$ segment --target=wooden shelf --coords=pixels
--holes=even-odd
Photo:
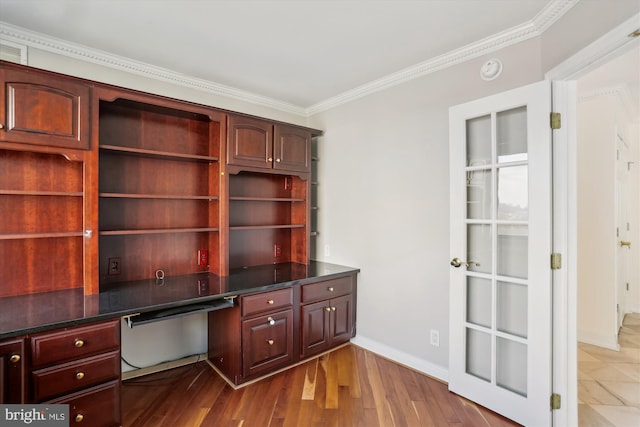
[[[128,155],[135,155],[139,156],[161,158],[182,160],[189,161],[212,162],[216,162],[219,160],[217,157],[209,156],[184,154],[180,153],[143,149],[109,145],[99,145],[100,149],[102,150],[120,153]]]
[[[127,235],[138,235],[161,234],[184,233],[214,232],[220,231],[215,227],[203,227],[201,228],[176,228],[170,229],[140,229],[118,230],[101,230],[98,235],[104,236]]]
[[[228,197],[230,201],[256,201],[261,202],[259,201],[268,202],[303,202],[306,200],[302,198],[284,198],[276,197],[278,198],[262,197],[257,197],[237,196]]]
[[[0,190],[0,195],[8,195],[31,196],[53,196],[76,197],[83,197],[83,192],[73,192],[51,191],[41,191],[19,190]]]
[[[71,231],[67,232],[45,232],[23,233],[10,233],[0,234],[0,240],[13,240],[28,239],[51,238],[80,237],[84,237],[84,231]]]
[[[211,201],[220,199],[216,196],[210,196],[206,195],[200,196],[178,195],[170,194],[145,194],[135,193],[137,194],[129,193],[100,193],[99,196],[103,198],[112,198],[135,199],[140,199],[183,200],[209,200]]]
[[[230,226],[229,229],[233,231],[236,230],[248,230],[271,229],[288,229],[299,228],[303,228],[306,226],[303,224],[285,224],[281,225],[264,225],[242,226]]]

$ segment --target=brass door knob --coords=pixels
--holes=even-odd
[[[15,354],[11,355],[9,360],[13,363],[17,363],[21,360],[21,356],[18,354]]]
[[[480,266],[480,263],[479,263],[475,261],[463,261],[459,258],[456,257],[451,260],[450,265],[456,268],[458,268],[462,265],[464,264],[467,268],[471,266]]]

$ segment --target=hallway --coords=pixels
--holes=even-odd
[[[626,314],[619,336],[620,348],[619,352],[583,343],[578,343],[578,379],[579,421],[581,427],[610,426],[623,427],[640,425],[640,313]]]

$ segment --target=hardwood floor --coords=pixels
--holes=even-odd
[[[154,426],[161,427],[234,426],[238,427],[287,426],[299,427],[322,426],[361,426],[365,427],[426,426],[516,426],[519,425],[448,391],[445,384],[392,362],[354,345],[347,345],[330,353],[234,391],[204,360],[193,365],[122,382],[122,411],[124,427]]]

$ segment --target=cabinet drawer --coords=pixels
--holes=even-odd
[[[305,303],[313,301],[326,299],[351,293],[353,286],[353,281],[351,277],[346,277],[337,279],[319,282],[305,285],[302,286],[302,303]]]
[[[39,370],[32,373],[34,399],[36,402],[102,383],[111,380],[119,378],[121,368],[119,351],[116,350],[110,353],[83,359],[78,361]]]
[[[293,293],[292,288],[288,288],[279,290],[251,295],[241,297],[242,316],[247,316],[266,311],[276,310],[282,308],[292,306],[293,300]]]
[[[55,404],[69,404],[69,426],[76,426],[109,427],[116,426],[120,426],[120,404],[119,381],[113,381],[106,384],[98,386],[53,400],[45,402]]]
[[[118,320],[72,328],[66,330],[36,334],[31,337],[32,365],[38,367],[65,362],[119,348],[120,342],[120,321]]]

